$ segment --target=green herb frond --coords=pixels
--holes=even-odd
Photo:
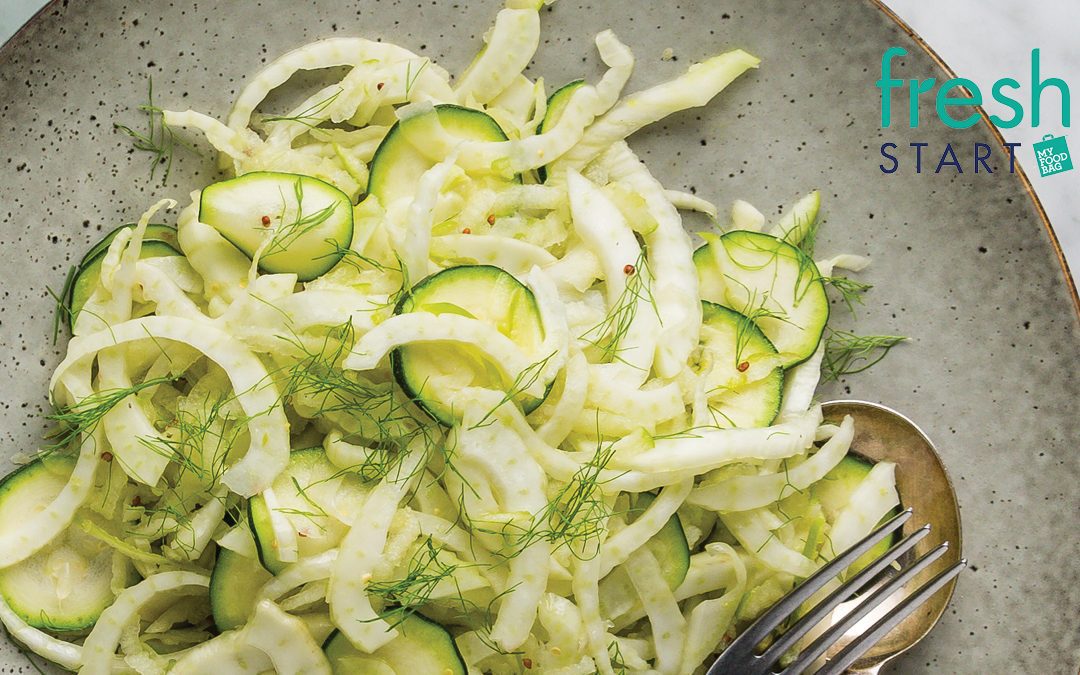
[[[491,408],[479,421],[472,425],[469,429],[475,429],[491,425],[495,422],[495,416],[497,412],[503,405],[516,399],[536,383],[545,370],[547,365],[558,352],[553,352],[542,359],[529,365],[516,376],[513,382],[496,405]]]
[[[290,223],[285,222],[288,200],[281,194],[282,208],[278,219],[279,225],[275,228],[270,241],[263,251],[263,256],[268,256],[286,251],[289,247],[301,237],[326,222],[335,213],[339,203],[334,202],[312,213],[305,214],[303,206],[304,198],[303,181],[298,178],[294,184],[294,196],[296,203],[296,216]]]
[[[809,219],[806,232],[802,238],[797,244],[797,247],[804,253],[807,258],[812,259],[814,255],[817,241],[817,238],[822,222],[816,214],[813,219]],[[797,229],[802,226],[797,220],[793,229]]]
[[[770,319],[792,325],[796,325],[789,319],[785,310],[777,302],[775,309],[767,306],[771,300],[770,294],[766,292],[759,293],[756,289],[752,289],[733,277],[725,275],[727,280],[741,287],[746,292],[746,303],[736,311],[741,315],[736,324],[736,344],[734,365],[737,369],[739,364],[743,362],[744,351],[753,337],[755,332],[759,331],[758,322],[762,319]]]
[[[187,475],[192,475],[200,485],[209,490],[218,485],[225,472],[229,454],[246,428],[247,420],[233,411],[235,396],[230,392],[213,397],[208,393],[200,403],[179,405],[173,418],[166,423],[164,432],[154,437],[139,437],[139,442],[145,447],[167,458],[174,463],[174,482],[178,483]]]
[[[620,355],[626,349],[621,347],[621,343],[631,329],[641,304],[648,304],[659,319],[660,315],[657,303],[651,289],[652,275],[644,249],[633,265],[633,272],[626,279],[625,287],[602,321],[585,331],[578,338],[596,347],[600,352],[604,360],[626,362]]]
[[[311,485],[305,487],[300,485],[296,477],[291,476],[291,481],[296,492],[297,496],[301,497],[311,508],[312,510],[290,508],[286,507],[278,507],[273,510],[286,515],[292,515],[305,518],[325,533],[326,528],[323,524],[330,516],[318,503],[309,496],[307,491],[313,486]]]
[[[62,289],[58,295],[52,288],[46,286],[46,290],[55,303],[55,307],[52,332],[52,341],[55,346],[58,339],[61,325],[71,326],[73,319],[72,310],[69,301],[76,276],[77,266],[71,265],[67,273]]]
[[[324,99],[316,102],[295,115],[287,116],[267,116],[262,118],[262,123],[291,122],[297,122],[313,129],[326,120],[321,114],[334,103],[344,90],[339,87],[337,91]]]
[[[47,418],[59,424],[59,429],[49,437],[52,442],[45,449],[45,453],[69,450],[73,442],[79,441],[94,430],[108,412],[125,399],[147,388],[174,381],[173,377],[161,377],[148,380],[130,387],[105,390],[93,393],[71,406],[58,409]]]
[[[861,336],[847,331],[831,330],[826,342],[822,368],[823,373],[827,379],[835,379],[864,371],[881,361],[894,346],[908,339],[904,336],[890,335],[871,335]]]
[[[782,501],[786,497],[792,494],[803,494],[803,491],[791,483],[787,457],[782,460],[781,465],[784,473],[785,483],[781,488],[777,497],[776,503],[776,507],[781,516],[790,521],[791,517],[784,511]],[[790,494],[787,490],[791,490]]]
[[[494,526],[473,522],[469,525],[476,532],[501,536],[508,542],[508,548],[499,555],[508,559],[515,557],[528,546],[538,541],[550,542],[555,550],[564,547],[575,557],[586,561],[599,554],[601,540],[612,511],[604,499],[601,486],[608,481],[600,478],[616,451],[614,444],[600,441],[592,458],[579,469],[551,498],[545,507],[531,517],[526,525],[519,522],[511,522]]]
[[[372,582],[365,588],[368,594],[382,599],[384,603],[394,607],[381,613],[378,617],[387,621],[393,626],[397,626],[429,601],[433,593],[442,582],[449,579],[456,585],[453,575],[460,565],[444,563],[439,557],[443,550],[441,546],[437,547],[429,535],[409,562],[405,576],[396,580]]]
[[[311,348],[297,335],[278,337],[296,350],[298,358],[281,370],[280,399],[284,403],[301,396],[315,409],[307,415],[314,418],[343,416],[361,428],[364,437],[378,447],[384,446],[401,451],[416,434],[425,433],[423,421],[407,406],[408,401],[398,395],[392,384],[370,382],[342,368],[341,363],[348,354],[355,340],[355,331],[350,320],[326,333],[321,345]],[[382,478],[390,467],[382,458],[391,458],[394,453],[371,453],[372,465],[355,468],[367,478]]]
[[[775,528],[770,530],[770,534],[758,547],[754,552],[759,553],[775,538],[779,537],[778,532],[786,526],[791,523],[801,519],[803,516],[799,515],[793,516],[787,516],[782,513],[781,514],[784,518],[783,522]]]
[[[407,99],[411,96],[411,91],[417,80],[420,75],[430,62],[428,59],[423,59],[423,63],[416,69],[415,74],[412,70],[412,60],[407,61],[405,83],[405,98]]]
[[[872,284],[862,282],[846,277],[838,276],[822,277],[825,283],[834,288],[840,293],[842,299],[852,314],[855,314],[854,303],[863,304],[863,294],[872,288]]]
[[[610,664],[615,673],[619,675],[624,675],[628,672],[621,649],[619,642],[613,639],[608,646],[608,655],[610,660]]]
[[[709,424],[698,425],[675,431],[658,434],[654,434],[649,437],[654,441],[661,440],[696,439],[702,438],[702,434],[699,432],[718,430],[726,428],[715,423]],[[710,406],[710,410],[715,418],[716,411]],[[726,420],[729,418],[724,416]]]
[[[347,246],[343,246],[335,240],[326,240],[332,251],[320,257],[340,257],[340,262],[352,267],[357,271],[363,271],[372,270],[382,272],[391,272],[400,273],[402,269],[390,267],[375,259],[364,255],[354,250]]]
[[[138,110],[148,115],[148,127],[146,133],[138,132],[126,125],[114,123],[114,128],[132,138],[134,149],[149,153],[153,155],[150,167],[150,181],[154,180],[159,165],[165,165],[162,184],[167,180],[172,168],[174,153],[177,146],[185,148],[194,152],[194,148],[178,139],[171,128],[164,121],[164,111],[153,103],[153,80],[149,77],[147,103],[138,106]]]

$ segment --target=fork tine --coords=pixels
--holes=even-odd
[[[895,607],[864,634],[850,643],[818,671],[816,675],[840,675],[862,655],[909,615],[962,571],[967,565],[966,559],[962,559],[938,575]]]
[[[912,509],[908,508],[878,528],[862,540],[822,567],[760,617],[728,646],[707,673],[714,675],[724,672],[733,663],[745,669],[747,659],[753,657],[754,648],[774,629],[790,616],[793,612],[834,577],[887,536],[902,526],[912,515]]]
[[[818,603],[777,639],[760,657],[770,664],[779,659],[785,652],[814,627],[831,611],[863,587],[903,554],[910,550],[930,532],[930,525],[924,525],[897,544]]]
[[[861,619],[947,551],[949,543],[945,542],[924,555],[909,567],[872,594],[865,600],[823,633],[799,654],[795,661],[781,672],[787,675],[801,673],[807,668],[845,633]]]

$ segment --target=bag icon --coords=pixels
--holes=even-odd
[[[1043,135],[1043,140],[1033,145],[1039,169],[1040,176],[1048,176],[1073,169],[1073,162],[1064,136],[1055,137],[1051,134]]]

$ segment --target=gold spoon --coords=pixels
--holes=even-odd
[[[905,416],[885,406],[862,401],[842,400],[824,404],[823,409],[826,420],[839,422],[846,415],[851,415],[855,423],[855,434],[851,447],[852,452],[873,461],[890,461],[896,464],[897,489],[904,508],[912,508],[916,516],[904,525],[903,537],[929,522],[932,531],[908,555],[917,558],[947,540],[950,545],[948,551],[907,585],[917,589],[939,572],[960,560],[962,547],[960,516],[954,488],[940,457],[926,434]],[[955,579],[910,615],[854,663],[848,672],[854,675],[876,675],[884,664],[910,648],[926,636],[943,614],[955,588]],[[827,656],[833,656],[864,630],[864,621],[874,622],[873,613],[829,649]]]

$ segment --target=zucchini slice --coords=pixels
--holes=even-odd
[[[820,503],[826,521],[832,524],[841,510],[851,499],[851,495],[871,471],[875,463],[856,455],[848,454],[820,480],[813,484],[810,489],[810,497]],[[850,577],[866,567],[886,552],[900,540],[899,530],[878,543],[853,563],[844,573],[845,577]],[[900,513],[901,507],[897,506],[883,518],[879,525]]]
[[[709,237],[709,242],[695,253],[694,260],[700,278],[702,299],[737,310],[753,319],[779,352],[784,368],[798,364],[813,354],[820,340],[829,315],[829,305],[822,280],[813,260],[794,245],[771,235],[743,230],[735,230],[718,237]]]
[[[357,474],[341,471],[329,461],[321,447],[292,451],[288,465],[267,491],[250,499],[248,505],[251,530],[254,536],[262,565],[273,574],[278,574],[293,561],[282,560],[281,549],[295,547],[299,559],[316,555],[339,545],[362,502],[365,491]],[[288,536],[292,541],[281,541],[281,536]]]
[[[259,260],[259,268],[268,273],[295,273],[300,281],[309,281],[325,273],[338,263],[351,243],[353,234],[353,208],[350,198],[335,186],[310,176],[276,172],[252,172],[233,179],[213,184],[201,191],[199,220],[214,228],[250,258],[265,244]]]
[[[541,134],[544,130],[557,124],[574,92],[586,83],[583,79],[575,79],[556,90],[547,98],[547,105],[544,117],[537,127],[536,133]],[[545,182],[547,176],[545,167],[539,167],[538,176],[541,182]]]
[[[425,312],[436,314],[453,313],[485,321],[518,344],[526,354],[535,354],[544,340],[544,332],[538,307],[532,292],[514,277],[500,268],[487,265],[469,265],[448,268],[421,280],[398,304],[394,313]],[[468,386],[483,386],[509,389],[514,383],[508,382],[479,354],[460,344],[414,343],[398,348],[391,353],[391,364],[398,383],[409,397],[436,420],[448,426],[453,425],[459,416],[453,409],[452,403],[455,393]],[[527,413],[539,406],[543,399],[518,394],[514,399]]]
[[[709,405],[717,421],[738,428],[762,427],[771,424],[779,412],[783,393],[784,372],[776,349],[757,325],[748,317],[725,307],[707,301],[703,303],[703,325],[701,333],[702,359],[707,359],[711,366],[707,381]]]
[[[15,613],[33,627],[61,633],[81,632],[91,628],[101,614],[116,599],[111,589],[113,575],[113,550],[75,527],[71,527],[55,542],[24,561],[0,571],[0,594]],[[56,456],[37,460],[17,470],[0,481],[0,523],[15,521],[46,506],[62,491],[74,466],[74,458]]]
[[[273,577],[259,562],[220,546],[211,578],[209,592],[212,614],[216,627],[222,632],[240,627],[248,621],[254,611],[259,589]]]
[[[88,253],[79,266],[71,283],[67,300],[71,318],[73,323],[78,313],[93,294],[100,281],[101,267],[108,248],[108,242],[102,247],[100,243],[92,248],[90,252],[97,251],[92,256]],[[176,248],[162,240],[145,239],[142,244],[140,255],[141,259],[182,255]],[[115,237],[116,230],[107,237],[109,242]]]
[[[665,525],[646,543],[646,547],[653,553],[660,565],[662,574],[670,589],[674,591],[684,581],[690,565],[690,549],[678,516],[673,514]],[[651,505],[656,497],[650,493],[641,493],[636,496],[630,515],[631,522],[640,514]]]
[[[178,250],[179,248],[177,230],[170,225],[150,223],[146,228],[144,235],[144,241],[161,241]],[[130,223],[117,227],[108,233],[90,248],[84,256],[80,264],[84,264],[101,252],[107,249],[120,231],[130,228],[134,228],[136,224]]]
[[[403,198],[411,200],[415,192],[416,185],[425,171],[434,166],[433,162],[416,149],[415,145],[424,143],[424,115],[396,122],[381,142],[371,161],[367,193],[376,197],[384,208]],[[507,136],[498,123],[484,112],[451,104],[441,104],[434,107],[440,124],[447,133],[463,140],[490,141],[506,141]],[[520,182],[519,176],[514,182]]]
[[[401,675],[466,675],[467,669],[453,639],[444,628],[416,614],[410,614],[396,626],[400,634],[387,644],[370,654],[356,650],[344,635],[336,631],[329,637],[323,648],[334,675],[374,674]]]

